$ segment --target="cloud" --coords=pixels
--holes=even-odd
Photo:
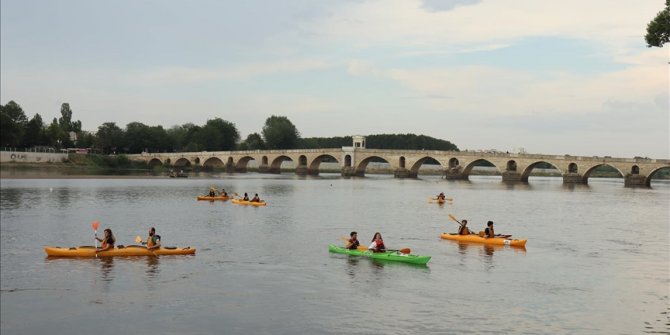
[[[481,2],[481,0],[422,0],[422,7],[430,11],[446,11],[451,10],[459,6],[473,5]]]

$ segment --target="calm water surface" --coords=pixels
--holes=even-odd
[[[397,180],[387,175],[345,180],[336,175],[313,178],[252,174],[222,175],[196,179],[3,179],[1,183],[1,334],[290,334],[401,334],[490,333],[629,334],[669,332],[670,248],[670,183],[654,181],[652,189],[625,189],[620,179],[591,179],[588,186],[565,187],[559,178],[532,178],[528,185],[506,185],[497,177],[473,177],[470,182],[449,182],[431,177],[414,180]],[[133,239],[155,225],[165,245],[197,247],[197,255],[100,259],[46,259],[43,246],[93,245],[92,220],[114,231],[118,244],[134,244]],[[355,229],[365,244],[379,230],[390,248],[410,247],[414,253],[434,256],[427,266],[385,263],[328,253],[327,246]],[[487,220],[496,221],[496,231],[528,239],[526,249],[489,247],[441,240],[438,235],[458,228],[446,215],[469,219],[471,228],[483,229]],[[244,207],[228,203],[195,201],[195,196],[203,193],[212,185],[234,192],[258,193],[270,203],[266,208]],[[450,205],[428,204],[427,198],[443,191],[455,201]]]

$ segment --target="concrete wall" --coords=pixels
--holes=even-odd
[[[61,162],[67,160],[68,155],[64,153],[56,153],[34,152],[1,151],[0,152],[0,163],[16,162],[31,163],[40,163],[57,162]]]

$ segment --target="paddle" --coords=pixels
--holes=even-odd
[[[143,245],[147,243],[145,242],[143,242],[142,238],[138,235],[135,238],[135,242],[138,243],[142,244]],[[147,249],[153,253],[155,256],[156,254],[156,250],[154,249],[149,249],[147,246]]]
[[[360,245],[357,248],[358,251],[366,251],[368,250],[367,247]],[[343,236],[339,238],[341,239],[348,242],[349,240],[350,239],[344,236]]]
[[[94,231],[94,240],[96,251],[97,249],[97,230],[99,226],[99,222],[98,220],[94,220],[91,225]],[[96,259],[97,257],[97,251],[96,253]]]

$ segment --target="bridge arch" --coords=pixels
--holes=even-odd
[[[568,173],[578,173],[578,165],[576,163],[572,162],[568,164]]]
[[[587,169],[583,175],[583,179],[586,183],[587,182],[589,177],[593,171],[602,166],[607,166],[614,169],[618,172],[620,177],[623,178],[625,174],[618,168],[617,167],[610,164],[604,163],[602,164],[597,164]]]
[[[651,171],[645,179],[644,184],[644,186],[649,187],[651,187],[651,181],[654,175],[655,174],[660,171],[663,170],[665,170],[670,171],[670,167],[660,167]]]
[[[163,163],[160,159],[156,158],[152,158],[152,159],[148,161],[147,165],[152,168],[156,166],[162,165]]]
[[[174,166],[177,167],[187,167],[191,166],[191,162],[187,158],[183,158],[183,157],[178,159],[174,162]]]
[[[309,163],[308,170],[308,174],[313,175],[318,175],[319,171],[320,164],[323,162],[328,161],[333,161],[339,163],[339,161],[333,156],[328,154],[324,154],[316,157]]]
[[[481,158],[479,159],[473,160],[473,161],[468,164],[467,164],[463,170],[463,175],[468,176],[471,174],[474,167],[479,166],[483,163],[492,165],[492,166],[496,168],[498,174],[499,174],[503,171],[500,171],[500,167],[498,166],[494,163],[489,160]]]
[[[248,164],[251,161],[256,159],[250,156],[245,156],[239,159],[238,159],[237,163],[234,164],[234,168],[235,172],[243,172],[241,173],[247,172]]]
[[[216,157],[211,157],[206,160],[205,161],[202,166],[206,170],[210,170],[222,168],[224,167],[224,163],[223,162],[220,158]]]
[[[409,176],[413,178],[414,178],[418,177],[421,167],[427,162],[435,162],[441,167],[443,166],[441,162],[437,159],[431,156],[425,156],[415,161],[412,165],[409,170]],[[442,173],[442,171],[439,172]]]
[[[521,174],[521,179],[519,179],[523,182],[528,182],[528,179],[531,174],[533,169],[535,169],[538,165],[542,164],[546,164],[551,165],[554,169],[558,170],[562,175],[563,173],[558,166],[552,163],[547,161],[537,161],[527,166]]]
[[[386,159],[380,156],[370,156],[360,161],[361,162],[356,166],[355,171],[355,175],[361,177],[365,176],[365,172],[367,168],[368,165],[372,162],[384,162],[390,164],[388,165],[392,164]]]
[[[291,161],[292,163],[293,159],[292,158],[286,155],[281,155],[275,158],[274,158],[272,162],[269,167],[269,173],[280,174],[281,172],[281,167],[282,163],[286,161]]]

